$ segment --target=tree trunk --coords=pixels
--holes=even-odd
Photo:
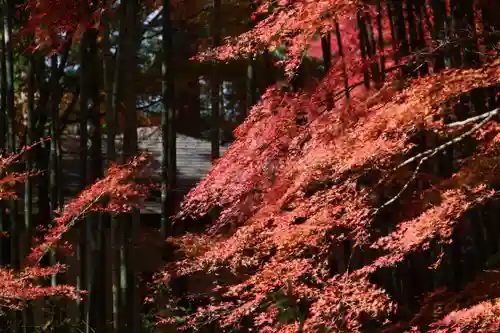
[[[380,87],[384,84],[381,78],[380,71],[378,64],[375,60],[376,52],[377,48],[370,15],[367,13],[365,13],[364,20],[364,25],[366,30],[365,33],[365,44],[367,52],[367,56],[371,64],[370,67],[371,67],[372,79],[375,83],[375,87]]]
[[[326,35],[321,38],[321,44],[323,61],[324,73],[325,77],[327,75],[331,67],[332,58],[331,49],[331,35],[329,31]],[[327,110],[331,110],[335,105],[335,98],[333,92],[329,91],[325,97],[326,105]]]
[[[51,92],[50,113],[50,127],[51,139],[50,143],[49,168],[50,203],[51,221],[55,220],[55,213],[58,208],[62,207],[62,198],[60,190],[61,179],[60,176],[61,159],[60,152],[59,127],[59,104],[61,93],[60,94],[59,76],[57,75],[58,67],[58,55],[54,54],[51,59],[51,71],[52,73],[50,85]],[[56,306],[53,314],[54,332],[60,332],[63,330],[61,319],[62,310]],[[58,261],[55,253],[51,253],[50,258],[51,264],[52,266],[56,265]],[[58,283],[58,278],[55,273],[51,278],[51,286],[55,287]]]
[[[339,21],[335,21],[335,27],[336,37],[338,49],[339,56],[341,59],[343,78],[344,76],[344,85],[345,95],[346,99],[350,99],[350,93],[349,89],[348,76],[344,58],[343,47],[341,36],[340,29],[338,22]]]
[[[112,249],[112,273],[113,295],[113,309],[115,320],[113,329],[117,332],[126,332],[126,326],[127,314],[125,310],[125,306],[127,299],[126,290],[127,292],[127,264],[125,256],[125,242],[124,233],[127,227],[122,223],[123,219],[113,216],[111,221],[110,236],[110,246]],[[126,55],[126,31],[127,21],[125,15],[125,5],[118,7],[118,16],[120,21],[119,28],[119,36],[120,36],[116,59],[113,86],[112,104],[113,112],[110,116],[116,120],[119,114],[123,114],[122,103],[125,74],[124,70],[125,66],[124,62]],[[116,129],[120,129],[122,134],[124,129],[117,125]],[[117,159],[116,152],[113,151],[113,157]],[[108,138],[108,144],[111,139],[112,138]]]
[[[426,45],[425,43],[424,20],[429,19],[425,17],[427,16],[426,9],[427,9],[425,3],[419,3],[414,5],[415,6],[417,26],[418,32],[417,49],[420,50],[425,49]],[[418,56],[417,58],[417,65],[419,69],[419,73],[422,77],[429,73],[429,64],[427,59],[421,59],[420,61]]]
[[[328,32],[325,36],[321,37],[321,43],[323,62],[325,76],[327,74],[331,66],[331,36]]]
[[[14,4],[9,0],[4,0],[2,8],[3,10],[3,16],[4,64],[3,68],[6,78],[5,85],[6,101],[6,132],[7,136],[6,141],[8,154],[17,152],[16,127],[16,113],[14,103],[14,78],[13,47],[11,39],[12,33],[12,13],[14,9]],[[19,241],[20,231],[18,220],[18,208],[17,201],[13,200],[8,201],[10,232],[9,231],[10,241],[10,266],[15,269],[20,268],[20,245]],[[18,311],[12,312],[12,325],[11,332],[19,332],[21,327],[17,324],[21,319]],[[9,171],[19,171],[17,163],[11,166]]]
[[[88,59],[87,50],[89,43],[89,39],[88,32],[85,32],[80,43],[80,116],[79,127],[80,145],[80,188],[82,190],[88,186],[88,136],[87,123],[89,115],[89,105],[90,91],[88,74],[90,69]],[[88,286],[88,268],[87,248],[90,244],[90,235],[87,235],[87,228],[86,223],[82,223],[79,227],[80,240],[77,250],[77,258],[80,265],[80,273],[77,282],[77,288],[84,291]],[[84,323],[84,332],[89,332],[88,309],[88,305],[89,301],[92,297],[92,291],[86,291],[89,293],[81,303],[80,312],[80,322]]]
[[[248,61],[247,70],[246,81],[247,85],[246,104],[246,114],[248,114],[251,109],[258,101],[258,97],[256,75],[256,62],[254,58],[252,58]],[[246,118],[242,116],[241,121],[242,121]]]
[[[90,327],[91,331],[105,331],[106,295],[104,287],[105,283],[104,272],[105,264],[104,260],[105,256],[104,247],[104,234],[102,217],[101,213],[97,212],[89,216],[86,223],[87,227],[87,234],[91,240],[87,255],[88,263],[87,289],[89,293],[88,311]],[[93,183],[103,176],[101,127],[100,120],[100,108],[99,93],[100,79],[99,75],[100,69],[97,56],[97,46],[96,42],[98,31],[94,29],[87,31],[88,37],[88,48],[87,59],[89,66],[88,70],[89,74],[89,117],[87,125],[91,142],[90,155],[89,183]]]
[[[7,138],[6,140],[8,153],[14,153],[18,150],[16,136],[16,113],[14,103],[14,74],[13,53],[11,40],[12,30],[12,17],[13,3],[9,0],[4,0],[3,7],[3,36],[5,43],[4,47],[5,59],[5,63],[6,87],[5,91],[6,95],[6,119],[7,117],[6,128]],[[9,209],[10,225],[11,255],[11,267],[18,268],[20,264],[19,247],[19,226],[17,216],[18,215],[17,202],[13,200],[9,200],[8,205]],[[12,168],[17,169],[15,165]]]
[[[60,84],[58,75],[54,73],[51,88],[51,121],[50,162],[51,165],[50,172],[51,202],[51,213],[63,206],[63,197],[60,189],[61,181],[61,157],[60,140],[59,136],[60,132],[59,104],[62,93],[60,89]],[[59,70],[58,65],[58,55],[52,55],[52,71],[55,73]]]
[[[173,195],[176,185],[176,134],[175,123],[176,119],[174,97],[174,73],[173,58],[172,35],[173,32],[171,22],[171,5],[170,0],[164,0],[163,5],[163,53],[162,76],[162,88],[164,108],[161,117],[162,141],[162,190],[161,194],[162,204],[161,231],[164,236],[168,235],[170,231],[170,226],[169,217],[173,212],[173,203],[175,199]]]
[[[381,82],[384,82],[385,78],[385,67],[384,44],[383,31],[382,18],[383,12],[381,4],[381,0],[377,0],[376,3],[377,12],[378,12],[376,20],[377,22],[378,42],[378,46],[380,61],[380,78]]]
[[[433,24],[434,28],[432,32],[432,37],[436,43],[443,43],[447,34],[446,28],[447,22],[446,6],[444,0],[431,0],[431,4],[433,12]],[[434,73],[446,67],[448,61],[446,61],[445,54],[442,50],[435,50]]]
[[[124,85],[122,99],[124,120],[123,129],[123,159],[124,161],[138,154],[137,131],[136,90],[135,83],[136,55],[139,45],[139,38],[138,34],[139,28],[138,21],[139,5],[137,0],[131,0],[124,4],[125,16],[125,29],[123,49],[123,62],[124,68],[120,69],[124,71],[124,77],[122,81]],[[128,267],[121,273],[126,275],[126,288],[123,301],[125,306],[125,317],[127,321],[126,331],[133,333],[139,332],[140,328],[140,320],[141,306],[139,290],[139,273],[137,268],[140,257],[136,250],[139,238],[140,229],[139,224],[139,212],[135,210],[125,216],[124,226],[128,227],[127,232],[122,234],[125,238],[127,246],[125,246],[124,259]]]
[[[31,241],[33,234],[33,181],[31,177],[29,177],[25,180],[24,207],[24,217],[23,250],[22,256],[25,257],[31,247]],[[28,62],[27,75],[27,125],[25,143],[27,147],[34,143],[34,105],[35,83],[33,63],[33,55],[29,54],[27,58]],[[28,333],[33,331],[34,324],[33,319],[33,310],[29,302],[23,310],[23,333]],[[30,150],[25,152],[25,167],[26,171],[30,171],[34,169],[33,158],[33,151]]]
[[[473,0],[461,0],[459,1],[455,0],[451,2],[452,6],[453,25],[454,35],[457,39],[457,44],[461,45],[461,51],[462,55],[460,64],[467,67],[471,67],[478,64],[479,62],[477,39],[477,33],[475,23],[473,4]]]
[[[212,63],[212,70],[210,82],[211,82],[211,116],[212,120],[211,133],[211,157],[213,161],[220,157],[220,80],[217,65],[214,60]],[[212,27],[213,46],[216,47],[220,45],[221,40],[221,36],[219,24],[220,24],[220,12],[221,0],[213,0]]]
[[[44,172],[36,177],[38,196],[37,201],[38,213],[37,219],[38,223],[47,226],[50,221],[49,179],[49,142],[43,142],[34,149],[34,160],[35,168]],[[46,137],[47,135],[45,126],[48,118],[47,105],[51,92],[47,89],[45,81],[45,57],[41,56],[33,59],[33,68],[37,85],[40,92],[40,98],[34,111],[34,123],[38,125],[33,129],[35,140],[39,140]],[[54,76],[56,73],[52,73]]]
[[[396,52],[396,61],[399,61],[400,58],[408,55],[408,40],[406,27],[406,23],[403,10],[403,5],[401,1],[391,0],[390,2],[391,8],[391,12],[394,16],[394,32],[396,43],[400,47],[396,50],[393,51]]]
[[[116,111],[113,105],[113,74],[112,67],[113,58],[111,53],[110,36],[110,18],[109,13],[111,9],[111,1],[107,0],[103,0],[102,7],[106,9],[101,19],[102,29],[101,53],[102,57],[104,96],[104,103],[106,122],[106,159],[108,169],[112,161],[116,162],[116,147],[115,143],[117,122]],[[104,264],[105,272],[103,275],[105,283],[111,282],[111,301],[106,304],[110,307],[111,317],[109,321],[112,327],[105,329],[114,333],[118,333],[120,320],[119,311],[119,265],[116,261],[117,256],[116,229],[117,220],[113,216],[107,215],[105,224],[110,226],[110,233],[109,244],[102,240],[103,247],[102,254],[103,258],[111,258],[110,262]],[[109,311],[105,309],[106,315]],[[109,256],[107,252],[111,252]],[[108,291],[104,291],[108,295]]]
[[[361,57],[363,64],[363,81],[365,88],[369,89],[370,85],[370,81],[367,63],[369,59],[367,59],[367,48],[368,40],[366,32],[366,26],[363,18],[361,14],[360,10],[358,10],[357,15],[357,22],[358,26],[360,47]]]
[[[1,53],[1,57],[0,61],[1,69],[0,105],[1,109],[0,114],[0,154],[4,155],[7,151],[6,141],[7,135],[7,80],[6,59],[6,50],[5,37],[2,30],[0,41]],[[8,230],[7,218],[5,208],[5,201],[0,201],[0,232],[7,232]],[[4,237],[0,237],[0,249],[3,251],[5,247],[9,246],[9,245]],[[0,265],[8,264],[8,260],[4,263],[4,256],[0,256]]]

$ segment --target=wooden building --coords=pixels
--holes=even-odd
[[[180,134],[177,134],[177,186],[174,191],[177,201],[182,200],[183,196],[189,192],[209,171],[211,167],[211,145],[209,141]],[[76,133],[72,133],[68,131],[61,137],[62,155],[62,166],[63,172],[60,185],[66,202],[77,195],[81,189],[79,185],[80,174],[79,137]],[[161,181],[161,132],[159,126],[150,126],[138,128],[138,143],[140,151],[152,154],[155,172],[152,176],[152,180],[159,184]],[[141,214],[160,214],[160,198],[153,196],[147,202]],[[119,134],[116,139],[117,154],[121,152],[123,136]],[[104,159],[106,159],[106,139],[104,136],[102,150]],[[220,150],[222,155],[226,149],[228,145],[221,145]],[[36,212],[36,203],[33,208]],[[36,188],[35,190],[35,201],[36,202]],[[24,188],[20,188],[21,193]]]

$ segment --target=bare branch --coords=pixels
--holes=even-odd
[[[413,157],[407,160],[396,167],[393,171],[397,169],[414,161],[420,157],[421,158],[411,177],[397,194],[389,200],[373,211],[373,216],[380,212],[380,210],[390,205],[399,199],[403,193],[416,178],[420,169],[424,162],[441,152],[450,146],[461,141],[465,138],[471,135],[477,131],[494,117],[499,112],[499,108],[490,112],[484,114],[485,118],[481,122],[477,124],[469,130],[447,142],[435,148],[428,150]],[[465,124],[481,118],[483,115],[479,116],[470,118],[475,120],[467,120],[460,122]]]
[[[469,133],[470,131],[466,132],[460,136],[436,148],[430,149],[416,155],[406,160],[392,169],[392,173],[399,169],[410,164],[435,152],[435,150],[440,148],[444,149],[450,145],[459,141],[453,141],[456,139],[463,139],[462,135],[468,136],[477,130],[478,128],[474,127],[470,130],[473,132]],[[500,108],[499,108],[492,111],[481,114],[481,115],[469,118],[462,121],[451,123],[446,125],[446,127],[455,127],[464,125],[485,118],[489,119],[486,122],[490,120],[496,115],[500,114]],[[388,177],[384,177],[379,183],[383,182]],[[485,125],[482,121],[479,125]]]
[[[462,126],[478,120],[492,116],[498,115],[500,112],[500,108],[497,108],[497,109],[484,113],[480,115],[468,118],[462,121],[452,122],[454,123],[446,124],[445,126],[449,128],[454,127]]]

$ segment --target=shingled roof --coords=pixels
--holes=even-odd
[[[177,186],[175,190],[178,198],[182,198],[192,188],[208,173],[211,167],[211,145],[210,141],[179,134],[177,136]],[[81,190],[79,184],[79,136],[74,133],[67,133],[61,137],[62,155],[62,167],[63,171],[61,187],[66,201],[73,197]],[[139,150],[143,152],[149,152],[155,161],[155,163],[158,167],[154,168],[155,172],[152,176],[152,181],[161,182],[161,171],[159,167],[161,161],[161,132],[159,126],[152,126],[150,127],[143,127],[138,129],[138,136]],[[160,207],[159,198],[152,198],[147,201],[145,206],[141,213],[145,213],[149,214],[160,213]],[[121,153],[123,136],[119,134],[116,139],[117,154]],[[104,136],[102,145],[103,157],[106,162],[106,138]],[[227,145],[220,145],[221,155],[227,150]]]

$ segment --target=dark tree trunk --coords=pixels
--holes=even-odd
[[[339,25],[337,21],[335,21],[335,29],[337,44],[339,56],[341,58],[342,70],[344,81],[344,87],[346,100],[350,98],[350,94],[348,80],[348,76],[345,64],[345,60],[344,57],[342,40]]]
[[[87,312],[90,330],[101,331],[105,330],[106,295],[104,287],[105,283],[104,272],[105,264],[104,260],[105,256],[103,237],[104,234],[102,216],[101,212],[90,215],[86,222],[87,230],[87,235],[89,239],[87,255],[87,279],[88,303],[89,309]],[[100,68],[97,56],[97,48],[96,39],[98,34],[97,30],[92,29],[87,32],[88,38],[87,60],[89,65],[88,71],[89,75],[89,111],[87,123],[88,133],[91,142],[90,153],[89,183],[93,183],[103,176],[103,172],[101,127],[100,121],[101,117],[100,112],[99,90],[100,82]]]
[[[112,249],[112,268],[113,302],[113,311],[115,320],[113,328],[114,332],[126,332],[127,319],[126,306],[127,297],[126,293],[127,289],[127,262],[125,256],[125,238],[124,234],[127,227],[123,224],[124,220],[119,217],[112,217],[110,232],[110,246]],[[125,6],[119,6],[118,10],[119,24],[119,42],[115,64],[112,101],[113,114],[111,117],[117,119],[118,115],[123,115],[122,100],[124,93],[125,65],[124,61],[126,56],[126,33],[127,21],[125,15]],[[123,128],[117,125],[116,129],[123,133]],[[119,158],[115,154],[114,158]]]
[[[367,12],[364,17],[365,26],[366,32],[365,31],[366,42],[367,56],[370,62],[371,71],[372,75],[372,79],[375,83],[375,87],[380,87],[383,83],[381,79],[379,65],[375,60],[376,52],[377,48],[370,15]]]
[[[87,31],[83,35],[80,46],[80,119],[79,124],[80,146],[80,190],[85,188],[89,185],[88,170],[88,134],[87,123],[89,116],[89,100],[91,92],[89,78],[89,71],[91,67],[89,63],[87,49],[89,46],[89,36]],[[80,239],[77,251],[77,259],[80,265],[80,271],[77,288],[84,290],[88,287],[88,278],[89,272],[88,262],[89,260],[87,247],[90,246],[91,240],[87,232],[87,223],[80,223],[79,230]],[[80,313],[80,322],[84,323],[85,333],[90,330],[90,324],[88,320],[89,305],[89,300],[92,299],[92,291],[87,290],[88,294],[81,304]]]
[[[460,63],[466,67],[470,67],[479,64],[479,58],[477,40],[477,30],[476,32],[473,4],[472,0],[455,0],[451,2],[452,9],[454,37],[458,39],[457,44],[461,46],[461,50],[462,58]]]
[[[14,153],[18,151],[16,132],[16,112],[14,104],[14,69],[12,44],[11,40],[12,30],[12,14],[14,4],[9,0],[4,0],[3,7],[3,38],[5,42],[4,46],[5,62],[4,70],[6,77],[6,87],[5,91],[6,95],[6,132],[7,136],[6,140],[8,153]],[[8,204],[10,221],[11,260],[10,265],[15,268],[18,268],[20,264],[19,247],[19,225],[17,217],[18,213],[17,201],[9,200]],[[12,168],[17,170],[17,165],[13,165]]]
[[[164,108],[161,117],[162,143],[162,185],[161,198],[162,202],[161,231],[164,236],[168,235],[170,231],[170,224],[169,217],[173,212],[174,193],[176,185],[176,129],[175,125],[176,119],[176,115],[174,99],[175,94],[174,85],[174,70],[172,41],[171,8],[170,0],[164,0],[163,6],[164,10],[163,15],[163,53],[162,76],[162,88]]]
[[[445,38],[447,35],[447,22],[446,5],[444,0],[431,0],[431,4],[433,12],[434,21],[433,22],[434,28],[432,32],[432,36],[437,46],[441,43],[445,42]],[[434,52],[435,56],[434,69],[435,72],[445,68],[447,65],[447,60],[445,57],[445,51],[439,49]]]
[[[137,129],[136,94],[135,80],[136,56],[139,45],[139,38],[138,34],[139,28],[139,5],[137,0],[132,0],[124,3],[125,15],[125,34],[120,38],[124,38],[123,45],[123,68],[118,70],[124,70],[122,103],[124,107],[123,114],[124,123],[123,126],[123,158],[124,161],[138,154]],[[140,259],[140,256],[136,250],[140,234],[138,210],[124,216],[126,233],[122,233],[125,243],[124,259],[127,265],[125,272],[127,282],[124,297],[125,317],[127,321],[126,331],[133,333],[139,332],[140,328],[141,300],[140,302],[139,285],[140,279],[137,267]]]
[[[365,87],[368,88],[370,87],[370,81],[367,63],[369,59],[367,57],[367,50],[369,41],[368,40],[366,30],[366,25],[363,17],[362,16],[360,11],[358,11],[357,14],[358,33],[360,45],[361,59],[363,63],[363,82]]]
[[[106,157],[107,167],[116,160],[116,147],[115,143],[117,123],[116,109],[113,106],[113,73],[112,69],[113,57],[111,52],[110,37],[110,19],[111,1],[107,0],[103,0],[102,7],[106,9],[101,18],[101,23],[103,28],[102,33],[101,51],[102,57],[104,100],[104,109],[106,121]],[[116,262],[116,243],[115,239],[116,233],[115,229],[117,221],[114,216],[108,215],[105,215],[105,224],[109,229],[110,234],[109,243],[106,243],[105,230],[101,230],[101,246],[102,244],[101,262],[103,269],[101,279],[107,288],[111,288],[111,292],[104,290],[102,294],[110,295],[111,300],[107,302],[103,305],[105,313],[110,315],[105,317],[106,321],[111,325],[105,327],[106,331],[117,333],[120,321],[119,312],[119,278],[119,271],[117,272],[119,266]]]
[[[257,83],[256,76],[256,62],[252,57],[248,62],[246,74],[246,112],[245,116],[247,115],[250,110],[258,101]],[[245,118],[246,117],[242,117],[241,121]]]
[[[28,55],[28,68],[27,75],[28,79],[27,114],[26,145],[29,146],[33,144],[35,140],[34,127],[35,127],[34,118],[34,96],[35,92],[34,63],[33,55]],[[27,255],[28,251],[31,247],[31,239],[34,225],[33,224],[33,179],[29,176],[25,182],[24,206],[25,244],[25,253],[22,255]],[[27,171],[34,169],[33,152],[34,151],[30,150],[25,153],[25,167]]]
[[[50,143],[49,166],[50,205],[50,209],[51,215],[50,220],[53,221],[55,217],[55,213],[62,205],[62,198],[60,190],[61,181],[60,176],[61,165],[59,131],[59,108],[60,94],[59,76],[57,75],[58,67],[58,55],[54,54],[51,59],[51,73],[52,71],[50,86],[51,93],[50,110],[50,132],[51,138]],[[53,313],[54,331],[57,332],[61,332],[64,328],[61,320],[62,310],[56,306]],[[51,253],[50,256],[51,266],[56,265],[58,261],[55,253]],[[51,284],[53,287],[57,286],[59,278],[55,273],[51,278]]]
[[[212,118],[211,129],[211,157],[213,161],[220,157],[220,121],[221,117],[220,112],[220,79],[216,62],[212,62],[212,70],[210,82],[211,82],[211,114]],[[215,47],[219,46],[221,41],[220,24],[220,12],[221,0],[213,0],[212,27],[213,46]]]
[[[37,194],[38,222],[46,227],[50,221],[51,213],[50,215],[49,184],[49,148],[50,144],[47,142],[43,142],[34,149],[34,156],[35,168],[44,172],[36,177],[38,196]],[[50,93],[45,83],[45,68],[44,57],[38,57],[33,59],[33,64],[37,85],[41,96],[34,113],[34,123],[38,125],[34,128],[36,141],[47,136],[45,125],[48,119],[47,104],[50,97]]]
[[[402,57],[409,55],[409,47],[404,14],[402,1],[396,0],[391,0],[389,4],[390,11],[393,17],[392,21],[394,26],[393,31],[393,44],[397,48],[392,52],[395,52],[395,62],[399,63]]]
[[[329,70],[331,66],[331,56],[332,58],[331,51],[331,34],[329,33],[328,32],[325,36],[321,37],[321,44],[323,61],[324,71],[325,75]]]
[[[384,51],[385,47],[384,46],[383,29],[382,22],[383,17],[383,12],[381,4],[381,0],[377,0],[376,3],[377,12],[378,12],[376,20],[377,21],[378,43],[378,47],[380,59],[380,79],[382,83],[385,79],[385,60]]]
[[[0,106],[1,107],[0,114],[0,152],[3,156],[7,151],[6,141],[7,137],[7,79],[6,56],[6,47],[5,38],[2,28],[2,33],[0,37],[1,57],[0,61],[1,69]],[[5,202],[0,200],[0,232],[8,232],[7,218],[5,214]],[[9,245],[4,237],[0,237],[0,249],[3,251]],[[0,256],[0,265],[9,263],[4,261],[4,256]]]

